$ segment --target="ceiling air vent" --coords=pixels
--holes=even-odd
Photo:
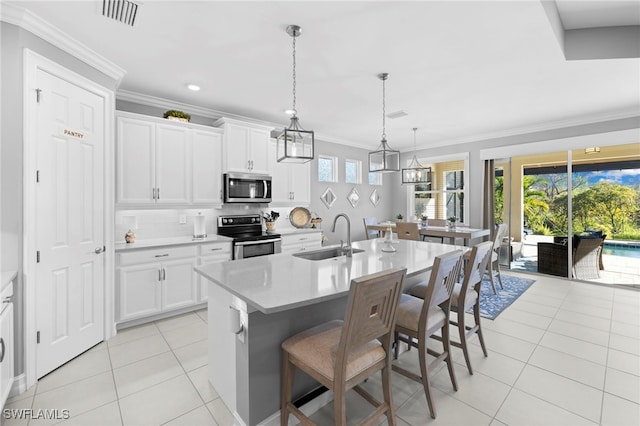
[[[392,112],[387,114],[386,116],[391,119],[395,119],[403,117],[408,115],[408,113],[407,112],[403,110],[399,110],[399,111]]]
[[[103,0],[102,14],[106,17],[110,18],[125,24],[132,26],[134,25],[139,5],[129,0]]]

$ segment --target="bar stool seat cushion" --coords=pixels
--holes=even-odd
[[[343,323],[341,320],[330,321],[296,334],[282,343],[282,347],[293,357],[304,360],[305,364],[312,366],[315,371],[330,381],[334,381],[334,369],[336,353],[339,346]],[[346,370],[346,380],[351,379],[372,365],[386,358],[386,354],[379,340],[373,340],[350,354],[349,352]]]
[[[414,296],[422,299],[425,297],[428,283],[422,282],[417,284],[410,289],[410,294]],[[473,287],[470,287],[467,293],[465,300],[465,310],[475,305],[476,301],[478,297],[477,293]],[[459,282],[453,288],[451,304],[451,308],[457,308],[460,297],[460,293],[462,286]]]
[[[416,327],[419,321],[424,301],[423,299],[407,294],[402,294],[400,298],[397,321],[396,319],[396,325],[410,330],[418,331]],[[430,329],[434,325],[446,321],[446,315],[442,309],[431,309],[427,315],[427,329]]]

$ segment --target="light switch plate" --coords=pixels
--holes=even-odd
[[[186,219],[186,215],[180,215],[179,218],[179,223],[182,224],[186,224],[187,220]]]

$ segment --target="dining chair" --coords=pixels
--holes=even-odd
[[[443,219],[428,219],[428,226],[430,226],[445,227],[447,221]],[[444,243],[444,237],[424,236],[423,237],[423,241]]]
[[[420,240],[420,236],[419,231],[418,224],[414,222],[402,222],[398,221],[396,224],[396,231],[399,239],[409,240],[413,240],[415,241]]]
[[[455,284],[453,291],[451,303],[451,311],[457,314],[456,319],[450,318],[450,323],[458,328],[459,341],[450,340],[450,344],[462,349],[465,360],[469,373],[473,375],[468,349],[468,340],[473,334],[477,334],[484,356],[488,356],[481,327],[480,310],[480,300],[482,280],[488,263],[491,257],[493,242],[487,241],[473,246],[466,262],[462,283]],[[427,291],[427,284],[419,283],[410,289],[410,294],[423,299]],[[466,312],[473,312],[474,325],[466,325]]]
[[[500,253],[502,242],[507,230],[507,225],[503,223],[496,226],[494,236],[491,259],[488,263],[487,270],[493,290],[493,293],[496,294],[496,290],[494,277],[497,275],[501,290],[503,286],[500,269]]]
[[[396,425],[395,412],[391,392],[391,351],[399,298],[402,292],[406,268],[394,268],[351,280],[350,288],[344,321],[336,320],[327,322],[297,334],[282,342],[281,426],[288,425],[289,414],[294,414],[302,424],[314,424],[292,402],[292,391],[295,373],[299,369],[334,392],[334,425],[346,426],[346,392],[352,388],[377,409],[362,422],[368,424],[374,424],[374,420],[386,414],[388,425]],[[379,401],[358,385],[379,370],[382,376],[383,402]]]
[[[363,218],[365,233],[367,240],[372,239],[379,238],[380,236],[380,231],[374,230],[370,230],[367,225],[377,225],[379,220],[375,217],[365,217]]]
[[[432,397],[430,379],[431,369],[439,362],[445,361],[453,387],[457,392],[457,384],[453,367],[449,342],[449,329],[450,307],[452,292],[459,275],[463,261],[463,250],[456,250],[436,257],[433,266],[423,299],[407,294],[401,294],[395,330],[395,359],[399,354],[399,344],[403,335],[409,345],[417,348],[420,367],[420,376],[395,364],[392,370],[418,382],[422,383],[431,417],[436,419],[436,413]],[[434,335],[440,331],[443,348],[441,353],[427,347],[427,339]],[[427,354],[436,357],[428,365],[426,358]]]

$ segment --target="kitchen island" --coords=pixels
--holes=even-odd
[[[467,250],[461,246],[404,240],[394,241],[395,252],[383,252],[384,239],[353,242],[353,248],[363,250],[350,258],[343,256],[321,260],[309,260],[289,254],[278,254],[197,267],[196,271],[210,281],[208,307],[209,343],[209,380],[240,424],[255,425],[278,415],[280,403],[280,345],[283,340],[299,332],[328,320],[343,318],[351,279],[396,267],[407,267],[406,289],[421,279],[432,267],[435,256],[458,249]],[[295,381],[294,396],[298,398],[319,385],[315,381],[299,374]]]

